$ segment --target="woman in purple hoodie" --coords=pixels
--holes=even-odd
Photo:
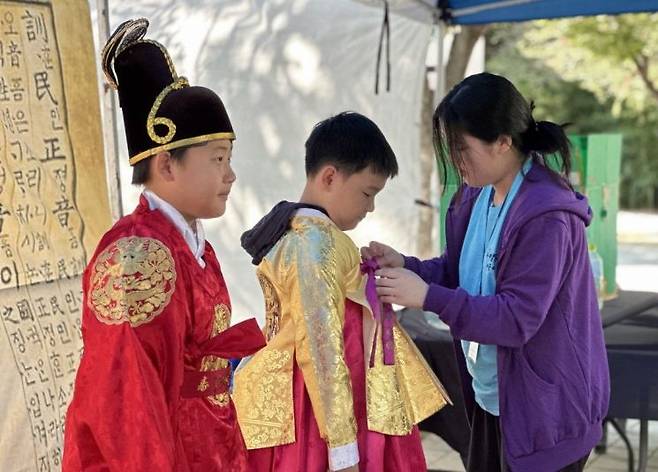
[[[442,168],[453,166],[464,183],[453,199],[446,215],[446,252],[440,257],[426,261],[404,256],[384,244],[373,242],[361,251],[365,258],[375,257],[380,266],[378,292],[382,301],[435,312],[450,328],[456,344],[468,417],[472,427],[468,472],[523,471],[533,472],[582,471],[590,452],[600,438],[609,400],[609,376],[602,327],[588,254],[585,228],[593,217],[585,197],[573,191],[568,182],[571,161],[568,140],[561,126],[547,121],[534,121],[532,108],[508,79],[483,72],[466,78],[445,97],[433,115],[434,137]],[[559,157],[562,173],[552,171],[546,164],[551,154]]]

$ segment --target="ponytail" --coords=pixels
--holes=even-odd
[[[563,128],[569,124],[559,125],[549,121],[542,121],[536,122],[531,118],[531,123],[521,137],[522,141],[522,152],[527,155],[538,155],[540,163],[554,170],[559,169],[559,173],[565,180],[568,184],[572,166],[570,143]],[[552,159],[556,164],[550,165]]]

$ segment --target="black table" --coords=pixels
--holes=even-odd
[[[658,308],[654,307],[635,316],[627,317],[622,321],[609,326],[604,331],[610,372],[611,388],[611,396],[608,418],[631,418],[640,420],[640,437],[638,467],[639,472],[646,471],[648,459],[648,420],[658,420]],[[623,429],[616,426],[629,451],[629,471],[633,471],[633,458],[632,449]]]
[[[658,293],[652,292],[630,291],[620,290],[615,298],[604,302],[604,305],[601,311],[602,322],[604,329],[629,318],[634,317],[646,311],[658,306]]]

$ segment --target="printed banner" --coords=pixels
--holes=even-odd
[[[82,348],[80,329],[81,301],[81,274],[100,236],[111,225],[105,178],[97,77],[88,1],[25,2],[0,0],[0,316],[2,325],[0,340],[0,471],[60,471],[64,420]]]

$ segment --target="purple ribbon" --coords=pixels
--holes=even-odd
[[[374,367],[376,344],[379,330],[381,325],[382,332],[383,356],[383,361],[385,365],[394,365],[395,361],[393,329],[395,317],[391,304],[387,303],[381,303],[377,295],[375,272],[379,267],[375,259],[369,259],[361,262],[361,272],[367,276],[365,291],[366,297],[372,309],[376,325],[370,357],[370,367]]]

